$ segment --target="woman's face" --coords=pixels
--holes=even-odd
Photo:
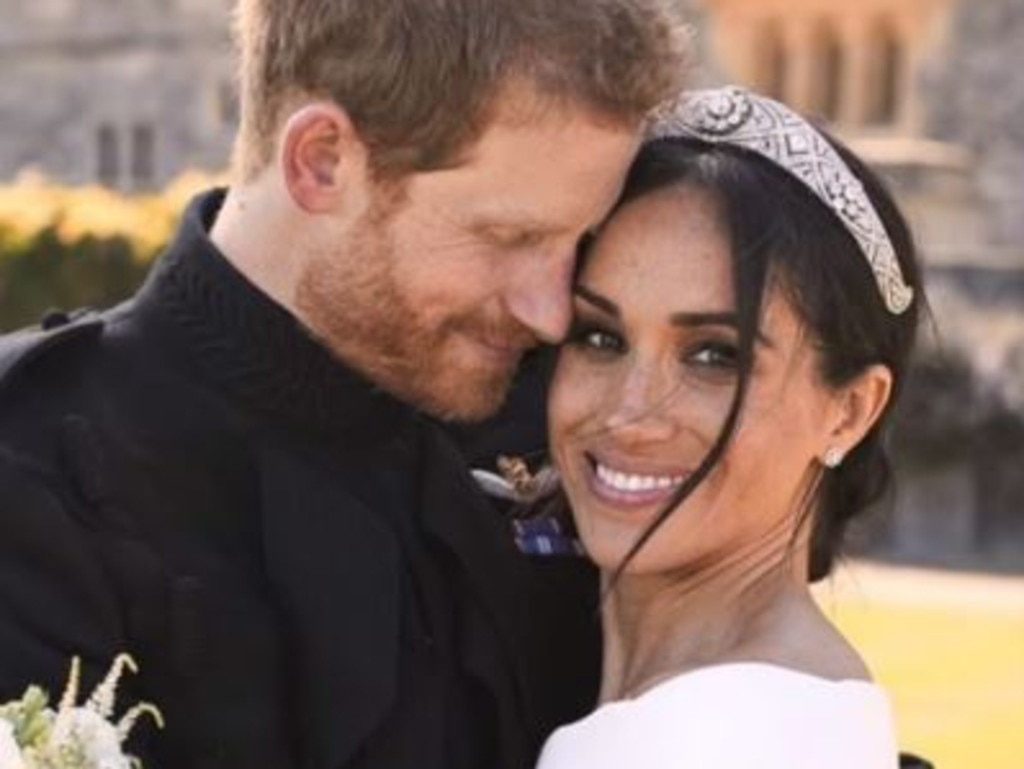
[[[585,547],[600,567],[614,569],[685,478],[697,469],[721,431],[737,385],[738,338],[730,256],[712,201],[704,192],[674,186],[640,197],[619,210],[602,230],[581,273],[575,296],[575,325],[561,353],[550,397],[550,432],[555,457]],[[715,469],[632,560],[628,572],[687,570],[781,554],[790,547],[803,495],[807,491],[837,415],[837,396],[821,382],[810,340],[781,292],[768,290],[749,388],[733,443]]]

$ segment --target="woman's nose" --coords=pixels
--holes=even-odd
[[[637,367],[629,372],[617,390],[612,394],[604,426],[623,440],[634,442],[656,442],[670,439],[675,433],[676,423],[672,405],[677,389],[670,386],[654,371]]]

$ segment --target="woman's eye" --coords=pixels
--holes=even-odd
[[[688,361],[703,367],[721,370],[736,370],[738,362],[738,350],[736,346],[728,343],[718,342],[706,342],[693,349],[687,357]]]
[[[618,335],[605,329],[589,326],[582,326],[573,329],[570,333],[568,340],[574,347],[601,352],[621,352],[626,348],[623,339]]]

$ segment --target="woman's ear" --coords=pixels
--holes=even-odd
[[[880,417],[891,397],[893,380],[891,372],[886,365],[876,364],[869,367],[851,382],[843,386],[837,393],[836,408],[824,446],[821,451],[821,462],[827,466],[836,467],[845,455],[855,448]]]
[[[347,195],[357,188],[362,191],[365,186],[368,172],[368,152],[346,112],[338,105],[326,101],[306,104],[291,115],[283,127],[279,160],[285,186],[297,206],[309,214],[323,213],[333,210],[341,204]]]

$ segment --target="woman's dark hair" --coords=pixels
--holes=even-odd
[[[891,239],[906,283],[915,289],[915,299],[907,311],[896,316],[886,308],[865,255],[842,221],[803,183],[766,158],[742,148],[687,139],[662,139],[644,145],[632,167],[617,208],[657,190],[676,185],[706,193],[717,208],[721,229],[730,246],[739,325],[740,371],[732,403],[716,441],[702,462],[630,550],[616,572],[613,581],[660,526],[716,466],[736,430],[750,379],[754,345],[767,289],[780,288],[806,327],[818,352],[822,381],[833,388],[849,383],[872,364],[886,365],[893,377],[893,391],[884,412],[839,467],[824,472],[812,503],[810,581],[821,579],[831,571],[848,523],[886,493],[891,483],[891,467],[885,444],[885,424],[901,389],[916,335],[923,296],[919,263],[907,224],[878,177],[836,140],[826,136],[864,186]]]

